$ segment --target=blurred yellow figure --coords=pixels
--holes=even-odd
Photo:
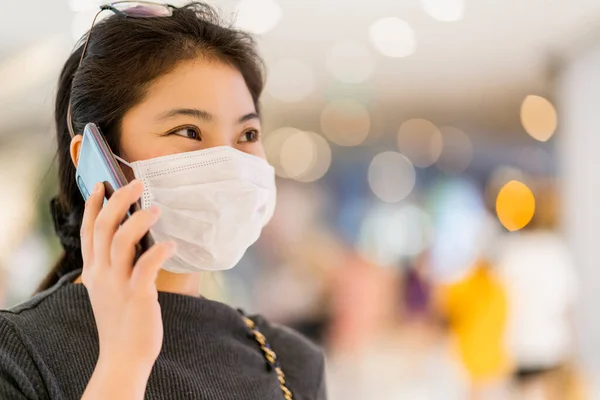
[[[505,290],[501,283],[493,274],[488,263],[480,260],[467,276],[456,282],[444,285],[440,289],[439,300],[442,311],[448,320],[450,330],[454,338],[456,349],[463,364],[469,374],[475,387],[497,382],[506,376],[509,371],[510,365],[504,343],[507,312],[507,299]]]
[[[514,180],[505,184],[499,192],[496,203],[496,209],[499,220],[508,231],[516,231],[521,229],[527,225],[531,220],[535,211],[535,199],[533,194],[529,188],[523,183]]]

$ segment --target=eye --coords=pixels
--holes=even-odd
[[[250,143],[259,141],[260,135],[260,134],[258,130],[254,129],[249,129],[242,134],[239,141],[241,143],[250,142]]]
[[[200,141],[201,139],[200,133],[198,128],[191,126],[187,126],[189,127],[182,127],[170,132],[169,135],[173,134],[181,136],[189,139],[196,140]]]

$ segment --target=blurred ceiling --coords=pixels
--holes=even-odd
[[[296,58],[307,64],[316,74],[316,90],[300,102],[282,103],[268,94],[264,98],[267,125],[272,128],[283,125],[294,125],[300,128],[319,130],[319,112],[329,100],[350,96],[365,102],[374,118],[374,129],[395,131],[404,118],[425,117],[441,123],[453,122],[477,127],[483,131],[518,130],[518,113],[520,102],[527,93],[552,95],[552,78],[561,61],[598,38],[596,26],[600,26],[600,0],[467,0],[464,18],[456,22],[439,22],[422,10],[419,0],[279,0],[283,11],[281,20],[275,28],[260,37],[259,42],[269,67],[284,58]],[[3,4],[0,16],[0,134],[23,129],[50,129],[53,95],[60,66],[73,45],[71,30],[74,14],[69,5],[77,2],[62,0],[38,0],[18,1],[0,0]],[[360,84],[340,84],[326,69],[327,52],[337,43],[348,40],[363,43],[374,56],[374,70],[370,79]],[[391,16],[400,17],[411,25],[416,34],[417,52],[405,58],[387,58],[379,54],[369,43],[369,25],[378,19]],[[231,0],[212,0],[226,9],[236,2]]]

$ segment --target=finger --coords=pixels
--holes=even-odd
[[[136,245],[148,231],[153,224],[157,222],[160,214],[160,210],[156,205],[147,210],[141,210],[136,212],[124,223],[119,227],[114,236],[111,246],[111,264],[115,272],[127,275],[131,274],[136,250]]]
[[[171,257],[174,255],[176,248],[176,243],[171,241],[167,242],[156,243],[140,257],[135,265],[131,280],[132,287],[143,287],[147,288],[155,284],[156,279],[158,272],[163,264]]]
[[[92,192],[85,204],[85,209],[83,215],[80,232],[82,256],[84,269],[94,264],[93,261],[93,249],[94,227],[95,221],[102,208],[102,205],[104,197],[104,188],[101,183],[97,183],[94,187]]]
[[[95,260],[99,263],[106,266],[110,266],[110,249],[114,234],[125,217],[131,205],[141,196],[143,188],[142,184],[139,180],[134,180],[127,185],[115,191],[99,213],[94,226],[94,252]]]

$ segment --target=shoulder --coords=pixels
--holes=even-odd
[[[36,347],[33,342],[35,339],[35,334],[40,332],[48,327],[47,319],[52,317],[47,308],[57,308],[47,304],[52,298],[54,290],[50,290],[37,294],[28,300],[7,309],[0,310],[0,352],[3,357],[9,357],[13,359],[24,359],[26,355],[34,352]]]
[[[257,328],[262,332],[275,352],[283,370],[294,388],[304,393],[315,393],[315,396],[310,398],[318,398],[317,393],[324,389],[324,355],[321,348],[299,333],[292,329],[282,325],[270,322],[260,315],[255,315],[250,317],[257,324]]]
[[[44,354],[50,356],[46,349],[53,348],[62,348],[65,341],[69,340],[73,343],[79,342],[81,337],[90,335],[94,338],[94,331],[93,316],[85,288],[78,285],[64,285],[64,282],[60,282],[51,288],[35,295],[30,299],[5,310],[0,310],[0,332],[10,332],[7,337],[19,338],[17,340],[3,340],[0,333],[0,341],[2,346],[16,346],[18,342],[25,347],[29,353],[36,355]],[[51,356],[56,358],[56,354]]]
[[[20,331],[19,327],[6,311],[0,311],[0,398],[38,398],[40,388],[43,388],[43,381],[36,365],[34,358],[35,358],[30,345]]]
[[[60,314],[62,307],[56,304],[62,296],[57,294],[63,286],[58,284],[51,288],[36,294],[31,298],[8,309],[0,310],[0,322],[6,326],[11,325],[15,331],[21,335],[25,334],[33,329],[34,332],[40,330],[40,323],[47,323],[49,319],[54,319],[54,314]]]
[[[0,310],[0,317],[16,326],[18,330],[28,331],[28,327],[32,327],[37,333],[40,329],[40,323],[48,324],[50,321],[63,319],[67,316],[72,315],[76,308],[77,313],[81,313],[81,305],[85,306],[88,301],[87,292],[83,285],[78,285],[70,284],[71,279],[80,271],[75,271],[65,275],[52,287],[36,294],[29,299],[10,308],[4,310]],[[47,324],[41,326],[48,328]]]
[[[35,321],[40,313],[39,309],[39,305],[46,301],[50,294],[51,293],[40,293],[29,299],[10,308],[6,309],[0,310],[0,342],[4,335],[8,335],[6,337],[16,336],[23,338],[29,329],[30,325],[33,326],[37,325]]]

